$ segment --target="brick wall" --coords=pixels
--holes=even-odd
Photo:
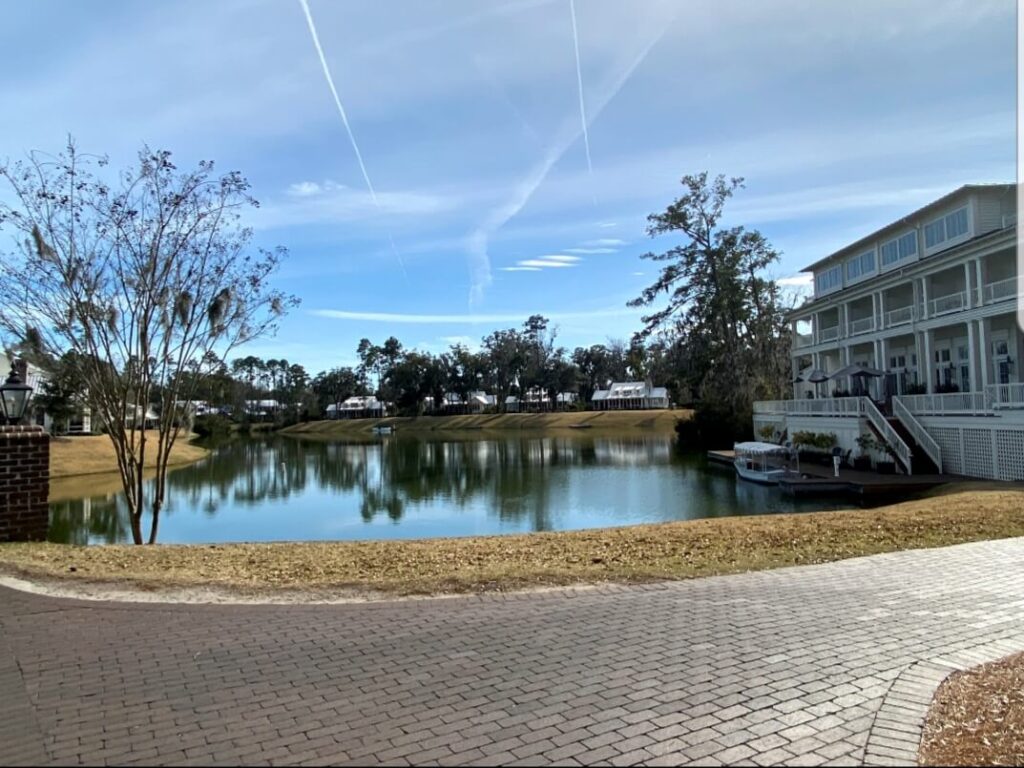
[[[9,541],[45,540],[48,528],[49,456],[49,435],[39,426],[0,426],[0,542]]]

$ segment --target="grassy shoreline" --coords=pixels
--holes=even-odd
[[[55,437],[50,440],[50,480],[89,475],[118,473],[116,454],[109,437],[105,435],[90,435],[92,436]],[[189,442],[191,436],[182,434],[177,440],[171,452],[169,466],[178,466],[195,462],[205,457],[209,453],[207,449]],[[150,431],[147,453],[150,461],[155,461],[156,451],[156,431]]]
[[[831,561],[897,550],[938,547],[980,540],[1024,536],[1024,490],[961,491],[872,509],[715,519],[569,532],[403,541],[136,546],[116,545],[86,547],[41,543],[0,545],[0,571],[24,577],[137,586],[144,589],[189,586],[218,586],[250,591],[343,589],[395,595],[492,592],[534,587],[615,582],[624,583],[682,579]]]

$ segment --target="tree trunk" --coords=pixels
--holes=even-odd
[[[147,543],[151,545],[155,544],[157,540],[159,517],[162,505],[162,501],[158,500],[154,500],[152,507],[152,519],[149,538]]]

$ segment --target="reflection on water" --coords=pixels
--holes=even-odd
[[[161,519],[160,540],[165,543],[243,541],[408,538],[573,529],[709,517],[824,508],[820,502],[800,503],[781,497],[775,489],[737,482],[731,471],[708,469],[699,457],[679,454],[670,435],[619,436],[576,435],[565,437],[426,438],[395,436],[372,442],[301,440],[278,436],[231,441],[197,464],[170,472],[168,479],[168,501]],[[71,543],[111,543],[130,540],[123,495],[119,492],[51,504],[50,540]]]

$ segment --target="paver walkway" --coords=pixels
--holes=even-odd
[[[227,763],[542,764],[684,764],[855,764],[863,761],[867,734],[890,685],[911,663],[1001,639],[1024,643],[1024,538],[870,557],[832,564],[656,585],[442,600],[330,606],[178,606],[87,602],[45,598],[0,588],[0,763],[43,758],[60,763]]]

